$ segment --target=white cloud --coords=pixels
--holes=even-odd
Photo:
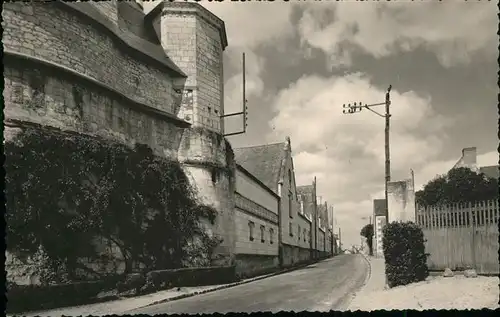
[[[401,51],[409,51],[421,46],[436,55],[443,66],[450,66],[460,63],[467,63],[475,52],[486,52],[490,58],[496,57],[498,39],[496,34],[497,26],[497,6],[495,2],[463,1],[452,1],[442,2],[428,1],[407,3],[401,2],[386,2],[316,3],[309,5],[303,5],[304,11],[298,26],[302,43],[321,49],[331,56],[331,66],[348,66],[352,63],[351,52],[356,49],[378,58],[395,54]]]
[[[288,3],[281,1],[263,3],[255,2],[234,2],[230,1],[218,2],[210,2],[204,1],[199,4],[201,4],[220,18],[225,22],[229,45],[233,47],[252,49],[263,43],[282,41],[287,37],[293,35],[294,29],[291,24],[290,17],[292,6]]]
[[[288,3],[281,1],[263,3],[255,2],[211,1],[201,1],[201,2],[189,0],[191,2],[197,2],[224,21],[229,45],[231,47],[241,49],[253,49],[259,45],[265,43],[281,41],[294,34],[294,29],[291,24],[290,17],[292,10],[292,6]],[[161,0],[143,1],[143,8],[146,13],[150,11],[161,2]]]
[[[359,243],[359,231],[362,225],[367,222],[363,217],[369,217],[372,212],[372,199],[383,198],[384,182],[384,119],[365,109],[354,115],[342,115],[342,105],[350,100],[360,102],[383,102],[385,98],[385,91],[371,85],[370,79],[362,74],[356,73],[340,78],[335,77],[325,78],[316,76],[304,77],[280,92],[275,99],[274,107],[278,114],[270,123],[275,129],[269,139],[282,139],[286,134],[291,137],[297,181],[299,185],[311,183],[313,177],[317,175],[318,193],[335,206],[336,218],[346,233],[345,237],[351,239],[350,243]],[[447,172],[442,163],[428,166],[427,162],[435,160],[446,140],[441,129],[454,121],[446,120],[433,111],[430,98],[412,92],[400,93],[394,88],[391,92],[391,162],[392,178],[396,180],[410,177],[410,168],[415,170],[417,181],[437,171]],[[380,112],[384,112],[384,106],[373,108]]]

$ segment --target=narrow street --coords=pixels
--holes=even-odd
[[[264,279],[234,287],[170,302],[159,304],[125,312],[127,314],[134,314],[185,313],[190,314],[205,313],[248,312],[269,311],[273,312],[286,311],[318,311],[343,310],[347,304],[351,294],[356,291],[363,285],[368,273],[368,265],[361,255],[340,255],[298,270]]]

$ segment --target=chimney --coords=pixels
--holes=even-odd
[[[177,2],[163,1],[150,13],[155,29],[161,40],[161,44],[167,55],[188,77],[185,82],[177,83],[175,89],[191,100],[189,108],[183,109],[184,115],[188,117],[194,127],[203,127],[219,133],[223,133],[222,121],[220,116],[224,114],[223,93],[223,51],[228,46],[224,22],[198,3],[190,2]]]
[[[467,147],[469,148],[464,148],[462,151],[462,156],[463,164],[466,166],[471,168],[476,167],[477,163],[477,151],[476,147]]]

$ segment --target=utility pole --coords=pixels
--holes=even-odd
[[[317,188],[316,180],[316,176],[315,175],[313,183],[314,187],[314,193],[313,197],[314,201],[314,209],[313,222],[314,232],[313,239],[314,237],[313,244],[313,255],[315,259],[317,256],[317,244],[318,224],[318,218],[317,220],[318,215],[318,211],[317,196],[316,192]]]
[[[415,185],[414,173],[413,169],[410,169],[411,175],[411,176],[412,185],[414,196],[416,192]],[[416,198],[415,196],[414,203],[414,208],[415,212],[414,215],[415,223],[417,220],[417,207]]]
[[[385,116],[385,206],[386,220],[389,224],[388,211],[388,184],[390,181],[390,150],[389,143],[390,121],[390,103],[391,105],[390,97],[390,93],[392,86],[390,85],[386,93],[385,100],[385,107],[386,111]]]
[[[381,117],[385,118],[385,210],[386,222],[389,223],[388,212],[388,184],[391,178],[390,175],[390,149],[389,145],[390,119],[391,116],[390,111],[391,100],[390,99],[390,92],[392,88],[392,85],[389,85],[385,97],[385,101],[381,103],[371,104],[364,104],[355,102],[352,106],[350,103],[346,106],[344,103],[343,108],[344,108],[343,113],[346,114],[353,114],[359,112],[364,108],[365,108],[376,114]],[[370,108],[381,105],[385,105],[385,114],[381,114]]]
[[[327,241],[328,225],[327,220],[328,206],[326,200],[325,202],[325,208],[324,217],[327,219],[324,219],[325,224],[324,225],[325,229],[324,238],[324,244],[323,248],[325,252],[326,251]]]
[[[340,248],[339,252],[340,251],[342,250],[341,235],[341,229],[339,226],[338,230],[339,234],[338,232],[339,240],[339,250]]]

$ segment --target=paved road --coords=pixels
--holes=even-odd
[[[368,265],[361,255],[340,255],[298,270],[249,283],[213,292],[142,308],[126,312],[126,314],[135,314],[184,313],[188,314],[207,313],[246,312],[269,311],[273,312],[286,311],[317,311],[344,310],[350,299],[351,295],[363,285],[368,273]]]

